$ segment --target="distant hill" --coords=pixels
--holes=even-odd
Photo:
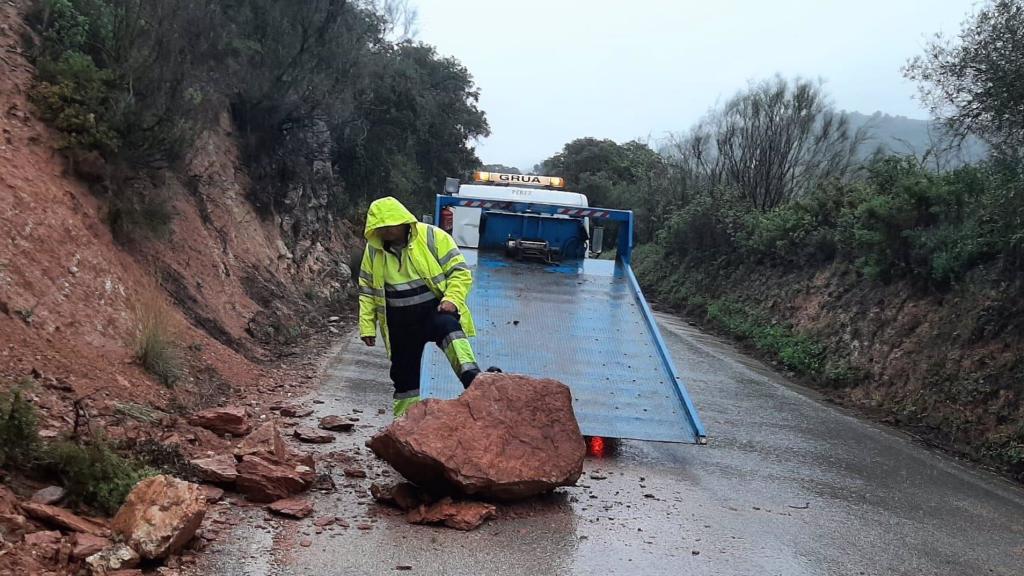
[[[886,153],[913,154],[920,157],[932,148],[942,148],[948,146],[949,138],[944,136],[944,128],[934,121],[914,119],[901,116],[894,116],[878,112],[868,115],[857,112],[846,112],[853,128],[866,127],[869,133],[869,139],[862,149],[864,157],[868,157],[880,148]],[[988,147],[977,138],[967,138],[957,150],[948,150],[943,157],[947,168],[977,162],[986,158],[988,153]]]

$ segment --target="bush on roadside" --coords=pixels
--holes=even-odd
[[[796,333],[790,327],[770,321],[766,316],[755,311],[747,304],[717,298],[707,305],[707,317],[735,336],[748,340],[757,348],[775,356],[788,368],[801,375],[822,376],[825,369],[826,352],[824,347],[809,336]]]
[[[979,167],[967,167],[943,174],[928,173],[914,158],[888,157],[871,164],[866,186],[858,186],[851,195],[847,206],[841,214],[839,235],[841,248],[869,277],[887,281],[902,277],[912,278],[934,286],[947,286],[960,279],[971,268],[998,255],[985,223],[990,220],[985,200],[988,195],[999,194],[987,170]]]
[[[94,439],[87,442],[58,441],[48,445],[42,455],[42,468],[60,478],[66,490],[69,501],[75,504],[92,506],[106,514],[115,514],[133,487],[140,481],[155,474],[153,470],[131,459],[123,457],[116,453],[107,442],[101,439]]]
[[[665,227],[656,234],[657,241],[675,258],[681,260],[706,261],[729,256],[736,253],[738,246],[738,238],[744,229],[747,210],[739,197],[727,190],[720,193],[701,195],[673,214],[667,221]]]
[[[64,439],[46,444],[38,436],[36,409],[23,395],[27,384],[21,383],[0,395],[0,465],[8,469],[17,469],[30,475],[56,476],[65,488],[71,503],[90,506],[107,514],[115,513],[136,483],[154,473],[151,469],[133,459],[122,457],[101,437],[79,443]]]
[[[37,428],[37,421],[34,408],[24,397],[26,383],[20,383],[15,385],[9,390],[0,393],[0,466],[5,466],[17,468],[26,468],[32,465],[39,443]]]

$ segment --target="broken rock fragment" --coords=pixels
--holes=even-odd
[[[323,418],[319,421],[319,427],[322,429],[332,431],[350,431],[354,428],[354,423],[348,421],[340,416],[334,415],[330,415]]]
[[[80,560],[87,558],[103,550],[112,544],[109,539],[83,533],[77,533],[74,537],[71,556],[73,559]]]
[[[410,510],[428,502],[428,498],[415,486],[407,482],[403,482],[390,486],[385,486],[375,483],[370,486],[370,492],[374,499],[379,503],[398,508],[404,511]]]
[[[360,468],[351,467],[343,469],[344,476],[351,478],[366,478],[367,475],[364,469]]]
[[[292,497],[272,502],[268,507],[272,512],[281,515],[299,519],[305,518],[312,514],[314,508],[312,502],[303,498]]]
[[[92,574],[98,574],[102,575],[111,573],[113,571],[132,568],[138,565],[141,559],[139,555],[130,547],[122,543],[117,543],[87,558],[85,562],[90,568]]]
[[[189,419],[190,424],[204,428],[219,434],[229,434],[233,436],[243,436],[249,433],[252,428],[247,412],[244,407],[230,406],[229,407],[211,408],[192,415]]]
[[[311,469],[315,468],[315,463],[312,455],[302,452],[293,450],[287,446],[278,430],[276,422],[272,421],[263,424],[240,442],[234,453],[237,458],[241,459],[245,456],[250,455],[276,463],[302,465]]]
[[[27,534],[24,538],[24,545],[31,549],[31,555],[38,559],[65,565],[70,555],[70,546],[64,539],[62,535],[59,531],[46,531]]]
[[[236,482],[237,488],[251,500],[258,502],[271,502],[285,498],[306,490],[315,478],[315,473],[303,465],[291,465],[279,463],[256,456],[243,456],[237,467],[238,475]]]
[[[6,486],[0,484],[0,514],[16,514],[20,513],[19,500],[17,496]]]
[[[314,409],[300,406],[289,405],[281,407],[280,412],[281,416],[292,418],[303,418],[313,414],[313,410]]]
[[[229,454],[225,454],[207,458],[195,459],[190,462],[197,474],[202,480],[214,483],[229,484],[234,482],[237,477],[236,462],[235,458]]]
[[[66,492],[62,487],[56,486],[50,486],[39,490],[32,495],[31,501],[37,503],[49,505],[55,505],[65,498]]]
[[[24,515],[0,513],[0,537],[5,542],[17,542],[21,540],[30,527],[28,522]]]
[[[96,522],[80,517],[65,509],[34,502],[24,502],[21,506],[23,511],[29,516],[46,524],[71,531],[92,534],[98,536],[106,536],[109,532],[105,527]]]
[[[478,377],[470,388],[457,399],[448,400],[428,399],[410,408],[406,415],[375,435],[366,445],[412,482],[433,492],[451,492],[500,499],[519,499],[549,491],[559,486],[573,485],[582,473],[585,445],[573,412],[571,392],[565,385],[551,379],[537,379],[519,375],[486,373]]]
[[[24,542],[26,546],[41,547],[55,547],[59,545],[62,539],[62,535],[60,531],[41,531],[28,534],[24,537]]]
[[[222,500],[224,496],[224,490],[218,487],[209,485],[201,485],[200,487],[205,498],[208,503],[216,502]]]
[[[495,506],[487,503],[467,501],[453,501],[449,496],[433,504],[424,504],[408,512],[406,517],[408,522],[415,524],[433,524],[442,523],[446,526],[459,530],[468,531],[475,529],[489,519],[496,517],[497,513]]]
[[[294,430],[293,435],[302,442],[322,444],[334,442],[335,438],[332,434],[318,430],[313,428],[300,426]]]
[[[113,520],[112,529],[117,534],[145,560],[160,559],[179,551],[193,538],[206,514],[208,504],[203,490],[197,485],[164,475],[160,475],[141,481],[131,492]]]

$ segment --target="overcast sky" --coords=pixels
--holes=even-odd
[[[879,111],[918,118],[928,117],[913,98],[916,88],[901,77],[900,67],[909,57],[920,53],[928,37],[937,32],[954,34],[976,0],[631,0],[614,2],[603,0],[412,0],[418,9],[418,39],[437,46],[442,54],[454,56],[468,67],[481,90],[481,105],[487,114],[493,134],[476,145],[484,163],[502,163],[527,168],[558,151],[565,142],[587,135],[623,141],[635,138],[656,139],[689,128],[705,111],[754,80],[778,74],[822,79],[838,108],[867,113]]]

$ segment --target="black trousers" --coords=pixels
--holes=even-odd
[[[448,357],[452,339],[465,339],[458,315],[437,312],[439,301],[435,300],[420,305],[396,308],[388,307],[386,311],[391,352],[390,376],[394,384],[396,399],[418,397],[420,384],[422,355],[426,344],[433,341]],[[467,362],[460,371],[453,366],[463,386],[467,387],[479,373],[478,366]]]

